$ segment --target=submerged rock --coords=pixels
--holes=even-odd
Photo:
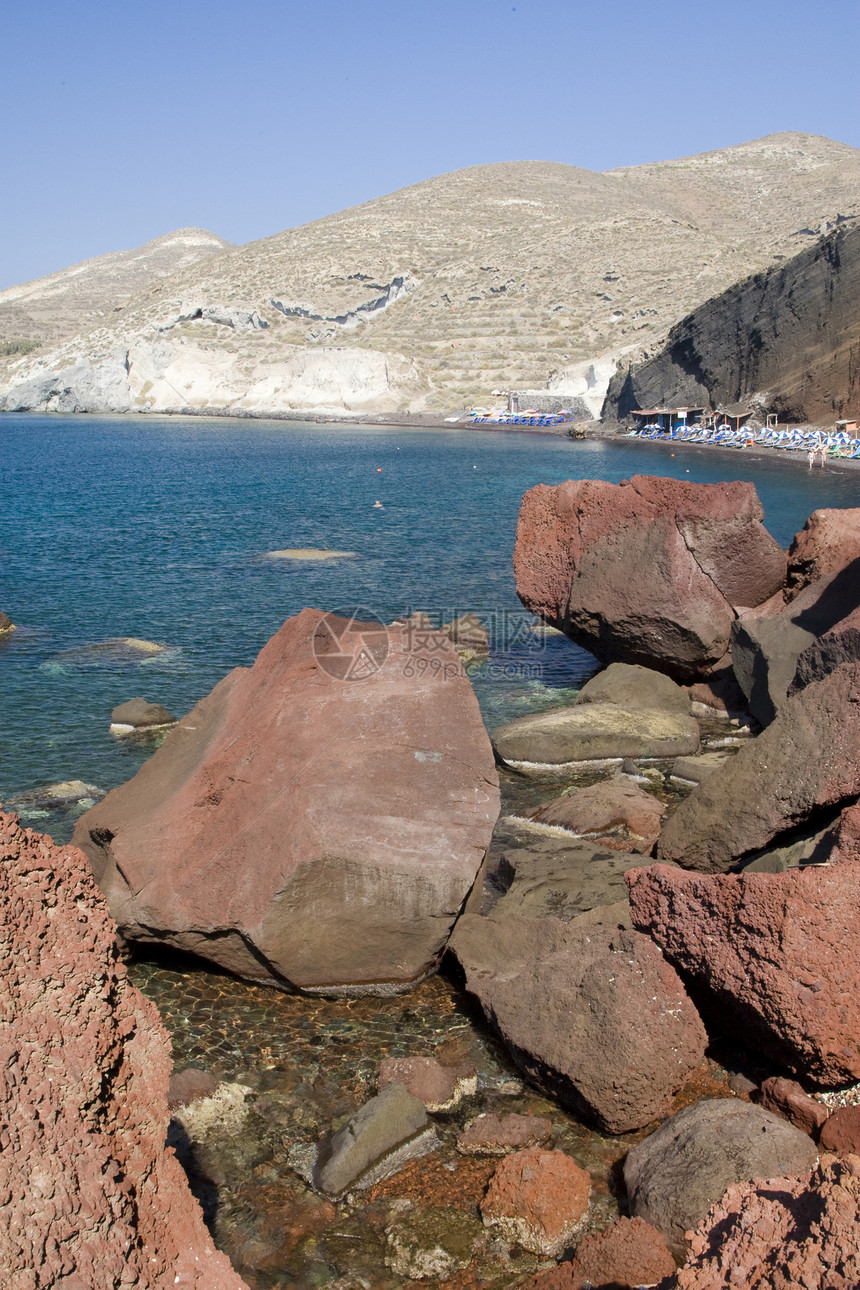
[[[457,1272],[467,1267],[482,1236],[482,1227],[477,1217],[460,1209],[428,1206],[408,1212],[386,1228],[386,1246],[385,1263],[396,1275],[412,1280],[431,1280],[436,1283],[447,1281]]]
[[[287,549],[273,550],[265,553],[265,559],[292,561],[302,563],[324,562],[333,560],[358,558],[356,552],[331,549],[301,548],[285,548]]]
[[[697,1225],[731,1184],[787,1173],[809,1172],[817,1159],[817,1149],[812,1139],[776,1115],[735,1098],[697,1102],[677,1113],[650,1136],[630,1150],[624,1163],[624,1180],[633,1213],[649,1222],[663,1234],[671,1250],[681,1258],[686,1252],[686,1233]]]
[[[465,1063],[455,1066],[444,1066],[433,1057],[414,1056],[401,1058],[387,1057],[381,1062],[378,1084],[380,1092],[392,1084],[402,1083],[412,1095],[420,1099],[428,1111],[435,1112],[451,1109],[465,1097],[475,1093],[477,1086],[477,1073],[474,1066]]]
[[[707,485],[636,475],[619,485],[590,480],[570,481],[554,487],[539,485],[525,493],[520,511],[514,560],[518,596],[528,608],[603,660],[644,664],[685,680],[694,680],[725,656],[737,607],[757,607],[782,588],[786,573],[786,555],[764,528],[762,508],[753,485],[738,482]]]
[[[469,1121],[457,1139],[457,1150],[464,1155],[499,1156],[528,1147],[545,1145],[552,1137],[552,1123],[548,1118],[514,1113],[498,1114],[484,1113]]]
[[[176,724],[177,719],[162,705],[150,702],[140,697],[136,697],[114,708],[111,715],[111,732],[122,733],[138,730],[159,729]]]
[[[506,1156],[493,1175],[480,1208],[483,1223],[532,1253],[557,1257],[572,1241],[588,1209],[591,1186],[590,1175],[565,1153],[533,1147]]]
[[[83,857],[74,847],[58,848],[45,836],[20,828],[14,815],[0,815],[0,896],[4,910],[4,1059],[2,1063],[3,1149],[0,1159],[0,1261],[7,1286],[183,1285],[201,1290],[244,1290],[244,1284],[213,1244],[178,1162],[164,1147],[168,1121],[167,1095],[170,1044],[156,1010],[131,984],[117,957],[113,925]]]
[[[389,1086],[359,1109],[344,1127],[320,1145],[313,1169],[313,1183],[318,1190],[329,1196],[339,1196],[351,1189],[364,1189],[394,1174],[410,1160],[437,1149],[439,1142],[434,1130],[428,1126],[428,1117],[423,1102],[411,1094],[402,1084],[396,1083]]]
[[[57,782],[27,790],[7,797],[6,804],[18,810],[25,810],[29,808],[61,808],[73,806],[86,802],[90,804],[106,797],[106,791],[97,786],[78,780]]]
[[[235,669],[175,727],[135,777],[80,820],[76,833],[127,941],[173,945],[251,979],[324,991],[404,989],[433,970],[484,857],[498,812],[498,781],[474,692],[449,642],[436,636],[426,651],[406,651],[401,630],[357,624],[307,609],[284,625],[262,651],[252,669]]]

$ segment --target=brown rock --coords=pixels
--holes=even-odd
[[[15,629],[15,625],[11,620],[4,612],[0,611],[0,636],[9,633]]]
[[[617,922],[598,909],[565,922],[552,918],[462,916],[450,944],[465,970],[467,988],[478,996],[488,1017],[500,1030],[513,1055],[530,1080],[611,1133],[628,1132],[667,1112],[672,1096],[702,1059],[706,1041],[705,1030],[679,979],[649,937],[618,929]]]
[[[741,483],[701,485],[637,475],[619,486],[592,480],[570,481],[554,488],[542,484],[526,492],[520,512],[514,561],[518,595],[528,608],[605,661],[637,662],[686,680],[694,679],[726,655],[735,606],[757,607],[781,588],[785,577],[785,554],[762,526],[762,508],[752,485]]]
[[[852,1105],[837,1109],[827,1118],[821,1130],[819,1141],[822,1149],[840,1156],[860,1155],[860,1106]]]
[[[788,693],[825,676],[841,663],[857,659],[855,632],[849,625],[833,639],[829,633],[857,606],[860,589],[860,565],[860,561],[834,575],[818,579],[807,586],[779,614],[748,614],[734,624],[732,631],[732,668],[747,699],[749,710],[762,727],[768,725],[783,705]],[[820,647],[817,638],[827,635],[829,643]]]
[[[817,1148],[809,1137],[779,1117],[736,1098],[704,1100],[684,1108],[630,1150],[624,1163],[624,1180],[632,1212],[662,1231],[672,1252],[684,1258],[687,1231],[697,1225],[732,1183],[770,1176],[781,1167],[795,1173],[811,1169],[817,1158]]]
[[[450,643],[434,633],[424,651],[409,650],[404,629],[357,624],[306,608],[269,641],[251,669],[234,669],[171,733],[138,774],[79,820],[76,833],[127,941],[164,943],[208,958],[230,971],[252,979],[316,989],[403,989],[433,969],[485,854],[498,811],[497,775],[475,696]]]
[[[860,862],[860,804],[855,803],[844,809],[831,829],[827,831],[822,841],[827,855],[827,861],[830,865],[848,862],[855,863]]]
[[[829,1115],[825,1105],[809,1095],[797,1082],[782,1077],[771,1077],[764,1080],[761,1086],[760,1103],[764,1108],[782,1116],[804,1132],[817,1140],[822,1125]]]
[[[773,723],[698,787],[665,824],[658,845],[658,858],[706,872],[725,872],[751,853],[769,846],[781,833],[801,827],[822,807],[834,807],[860,794],[860,663],[843,667],[787,699]]]
[[[220,1080],[208,1072],[188,1067],[173,1073],[170,1077],[168,1089],[168,1108],[172,1111],[188,1105],[197,1100],[211,1096],[219,1086]]]
[[[0,898],[3,908],[4,1023],[0,1064],[4,1126],[0,1167],[0,1265],[9,1288],[56,1285],[70,1288],[129,1284],[151,1287],[181,1285],[204,1290],[243,1290],[244,1284],[214,1247],[178,1162],[164,1147],[168,1121],[167,1094],[170,1045],[155,1008],[132,985],[118,960],[113,925],[83,857],[75,847],[57,848],[48,837],[20,828],[14,815],[0,814]]]
[[[552,1136],[552,1124],[548,1118],[513,1113],[493,1114],[481,1114],[469,1121],[457,1140],[457,1150],[463,1154],[497,1156],[528,1147],[545,1145]]]
[[[793,598],[805,587],[817,579],[835,574],[860,557],[860,508],[819,509],[811,514],[803,528],[794,538],[788,552],[787,586],[789,598]]]
[[[597,1290],[605,1287],[609,1290],[637,1290],[641,1286],[651,1286],[675,1272],[675,1263],[662,1234],[642,1219],[621,1217],[600,1233],[587,1236],[578,1244],[571,1268],[571,1290],[581,1290],[589,1286]]]
[[[814,866],[777,873],[711,876],[695,875],[661,865],[631,871],[627,876],[633,925],[652,936],[686,979],[694,981],[698,995],[746,1041],[815,1083],[834,1085],[860,1078],[860,991],[856,970],[860,957],[860,887],[854,865]]]
[[[140,697],[136,697],[114,708],[111,715],[111,726],[128,726],[134,729],[145,729],[175,724],[176,718],[160,704],[150,702]]]
[[[856,1156],[842,1162],[826,1156],[811,1175],[732,1185],[691,1236],[691,1256],[670,1284],[673,1290],[712,1290],[741,1284],[749,1290],[852,1290],[860,1284],[860,1162]]]
[[[831,628],[821,634],[799,654],[789,692],[792,693],[817,680],[821,679],[845,663],[855,663],[860,661],[860,608],[855,608]]]
[[[622,849],[647,853],[657,840],[666,808],[659,800],[633,783],[615,778],[571,791],[549,803],[529,811],[528,817],[538,822],[563,828],[577,835],[601,835],[622,826],[628,835],[618,840],[625,843]],[[608,846],[611,840],[603,839]]]
[[[421,1100],[428,1111],[435,1112],[451,1109],[465,1097],[474,1093],[477,1086],[477,1074],[473,1065],[444,1066],[433,1057],[415,1056],[402,1058],[384,1058],[380,1066],[378,1088],[380,1092],[393,1083],[402,1083],[413,1096]]]
[[[572,1240],[588,1207],[591,1182],[589,1174],[578,1166],[574,1160],[561,1151],[545,1151],[537,1146],[506,1156],[493,1175],[479,1210],[484,1224],[499,1231],[512,1242],[533,1253],[557,1257]]]

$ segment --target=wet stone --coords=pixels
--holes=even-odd
[[[471,1261],[477,1244],[483,1235],[482,1227],[476,1216],[457,1209],[432,1207],[408,1211],[386,1229],[386,1265],[399,1276],[414,1279],[448,1280],[455,1272],[465,1269]]]

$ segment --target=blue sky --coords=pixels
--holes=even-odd
[[[0,22],[0,165],[0,288],[102,253],[130,247],[184,225],[201,225],[236,243],[260,238],[445,171],[481,163],[522,158],[560,161],[596,170],[701,152],[784,130],[808,131],[860,147],[860,97],[857,59],[860,35],[859,0],[724,0],[706,5],[697,0],[515,0],[244,0],[243,4],[221,0],[33,0],[5,6]]]

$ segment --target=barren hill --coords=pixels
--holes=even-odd
[[[52,352],[16,362],[7,373],[6,408],[101,409],[387,410],[456,407],[487,398],[492,388],[546,388],[588,396],[596,410],[618,357],[635,358],[659,345],[675,321],[740,279],[791,257],[838,220],[860,214],[860,151],[816,136],[784,134],[699,156],[599,174],[552,162],[515,162],[469,168],[429,180],[335,215],[219,255],[151,286],[110,318]]]
[[[205,230],[194,228],[184,228],[153,240],[132,250],[116,252],[85,261],[28,283],[0,291],[0,340],[15,338],[54,342],[87,328],[113,312],[117,312],[134,297],[154,283],[222,252],[233,245]]]

